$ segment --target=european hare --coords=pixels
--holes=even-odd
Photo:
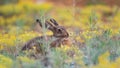
[[[63,45],[68,43],[70,41],[67,39],[69,36],[69,35],[65,28],[64,27],[59,25],[54,19],[50,19],[50,21],[45,21],[45,28],[46,28],[52,31],[53,33],[53,35],[47,36],[42,36],[36,37],[30,40],[26,43],[25,44],[22,48],[22,51],[27,50],[34,49],[34,46],[37,53],[43,53],[45,51],[43,47],[42,49],[42,45],[44,45],[43,42],[51,41],[50,46],[51,47],[59,47],[62,43]],[[39,23],[39,24],[42,28],[43,26],[40,20],[38,19],[37,18],[36,22]]]

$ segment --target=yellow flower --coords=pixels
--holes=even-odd
[[[110,62],[107,58],[109,55],[109,53],[107,52],[105,53],[99,57],[99,64],[95,66],[91,67],[94,68],[119,68],[120,67],[119,63],[120,65],[120,58],[119,58],[114,62]]]
[[[109,63],[109,60],[106,58],[110,55],[109,54],[107,51],[106,53],[100,56],[99,59],[99,63],[100,65],[104,65]]]
[[[9,58],[2,55],[0,55],[0,67],[1,68],[1,66],[4,66],[2,68],[11,68],[12,64],[12,60]]]
[[[0,64],[0,68],[8,68],[4,65]]]
[[[0,45],[0,50],[4,49],[3,45]]]

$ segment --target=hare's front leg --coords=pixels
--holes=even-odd
[[[52,47],[60,47],[61,45],[65,45],[69,46],[73,44],[72,43],[69,38],[62,38],[58,39],[54,41],[49,45]]]
[[[56,40],[52,42],[51,41],[50,47],[60,47],[61,45],[61,39],[58,39]]]

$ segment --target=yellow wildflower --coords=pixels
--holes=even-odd
[[[11,68],[12,64],[12,60],[9,58],[2,55],[0,55],[0,67],[1,68],[1,66],[4,66],[2,68]]]

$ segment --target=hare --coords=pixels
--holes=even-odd
[[[54,19],[50,19],[50,21],[45,21],[45,28],[46,28],[52,31],[53,33],[53,35],[45,36],[39,36],[32,39],[25,43],[26,44],[22,47],[22,51],[27,50],[34,49],[35,47],[35,52],[38,53],[42,53],[42,55],[45,51],[45,49],[41,46],[44,45],[43,42],[51,41],[50,45],[50,49],[52,47],[60,47],[61,44],[63,44],[63,45],[68,43],[70,41],[67,39],[69,36],[69,35],[65,28],[64,27],[59,25]],[[42,28],[43,26],[40,20],[38,19],[37,18],[36,22],[39,23],[39,24]]]

